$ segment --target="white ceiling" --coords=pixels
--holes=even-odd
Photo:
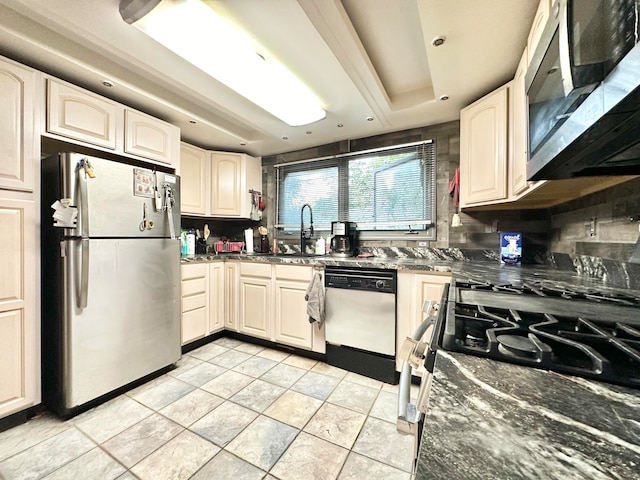
[[[245,28],[264,48],[284,63],[323,100],[328,117],[308,126],[290,127],[249,102],[173,54],[121,19],[118,9],[120,0],[0,0],[0,53],[180,126],[183,140],[209,149],[241,151],[260,156],[291,151],[341,140],[361,137],[456,120],[462,107],[511,79],[526,43],[528,32],[538,1],[534,0],[205,0],[214,10]],[[445,44],[436,48],[430,41],[439,34],[446,37]],[[114,83],[112,89],[102,86],[105,79]],[[439,100],[445,94],[450,100]]]

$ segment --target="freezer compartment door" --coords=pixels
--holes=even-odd
[[[64,294],[62,345],[62,407],[69,409],[80,405],[176,362],[181,357],[180,336],[180,284],[179,241],[166,239],[101,239],[81,240],[66,240],[66,255],[63,262]],[[83,293],[83,274],[86,270],[86,289]],[[87,301],[84,309],[81,300]]]
[[[174,235],[180,231],[180,185],[178,176],[108,160],[75,153],[65,153],[58,156],[62,178],[62,197],[71,199],[71,204],[78,207],[77,228],[64,230],[67,236],[103,237],[171,237],[171,218]],[[56,181],[46,177],[43,181]],[[45,159],[45,163],[57,159]],[[171,205],[171,213],[167,210]],[[46,172],[52,171],[47,167]]]

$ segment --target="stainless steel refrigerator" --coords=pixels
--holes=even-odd
[[[43,402],[63,416],[68,417],[104,400],[114,393],[173,364],[180,358],[180,177],[144,166],[136,166],[77,153],[62,153],[42,160],[42,348]]]

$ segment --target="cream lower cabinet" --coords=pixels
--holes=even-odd
[[[415,330],[426,317],[422,310],[424,302],[430,300],[439,303],[441,299],[445,284],[451,282],[451,273],[426,273],[414,271],[399,271],[397,280],[398,284],[397,305],[397,344],[396,349],[398,353],[406,337],[410,337]],[[404,360],[396,359],[396,370],[401,371]]]
[[[240,333],[264,339],[271,340],[272,300],[271,265],[255,263],[243,262],[240,266],[240,273],[239,296],[240,300],[239,327]]]
[[[238,331],[239,303],[239,262],[232,261],[230,262],[225,261],[223,266],[224,284],[224,328],[233,331]]]
[[[277,265],[242,262],[240,266],[239,293],[240,302],[239,311],[239,331],[244,334],[303,349],[324,353],[326,348],[324,330],[315,324],[309,323],[306,308],[305,294],[313,274],[313,267],[309,265]]]
[[[209,308],[208,331],[209,334],[222,330],[224,327],[225,321],[224,317],[225,313],[225,271],[223,262],[217,262],[208,264],[208,302]]]
[[[194,341],[207,335],[209,327],[208,269],[208,265],[204,263],[199,264],[192,264],[182,265],[181,270],[182,281],[181,282],[182,294],[181,341],[182,345]]]
[[[37,217],[34,200],[24,200],[24,194],[0,191],[0,363],[2,370],[0,377],[0,418],[40,403],[40,349],[38,268],[39,264],[36,223]]]
[[[310,349],[319,342],[317,338],[314,343],[314,338],[319,332],[317,326],[310,324],[306,313],[307,303],[305,299],[306,292],[312,277],[312,267],[304,266],[274,265],[274,288],[275,306],[274,315],[275,333],[274,337],[276,342],[306,349]]]

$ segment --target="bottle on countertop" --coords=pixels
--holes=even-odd
[[[316,240],[315,247],[315,254],[320,255],[324,255],[326,252],[326,246],[325,241],[323,237],[321,237]]]
[[[187,254],[190,255],[194,255],[195,253],[195,242],[196,238],[193,229],[190,229],[187,234],[186,236],[187,240]]]

